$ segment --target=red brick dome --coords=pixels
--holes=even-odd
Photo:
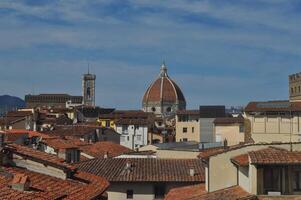
[[[160,76],[152,83],[145,93],[143,99],[143,103],[144,105],[152,102],[156,102],[185,103],[186,105],[186,101],[184,96],[181,90],[177,84],[171,79],[169,77],[167,73],[167,67],[163,64],[161,68]]]

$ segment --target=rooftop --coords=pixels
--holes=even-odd
[[[236,186],[232,187],[220,190],[213,192],[202,194],[199,195],[192,198],[187,198],[187,200],[189,199],[190,200],[257,200],[257,196],[253,195],[252,195],[244,190],[240,187],[239,186]]]
[[[256,102],[251,102],[245,107],[245,111],[248,112],[262,112],[266,111],[275,112],[284,112],[297,111],[301,111],[301,102],[290,102],[287,100],[283,101],[274,101]]]
[[[166,194],[165,200],[185,200],[190,199],[196,197],[197,197],[206,193],[208,192],[205,189],[205,184],[197,184],[195,185],[194,185],[182,187],[175,188],[170,190],[167,195]]]
[[[112,158],[120,155],[125,153],[129,153],[133,151],[132,150],[128,148],[118,144],[116,144],[112,142],[106,141],[102,141],[104,142],[98,142],[88,145],[80,147],[80,150],[84,153],[94,157],[95,158],[104,158],[105,155],[109,156],[108,157],[108,158]]]
[[[92,199],[101,195],[107,188],[109,184],[106,180],[100,177],[90,174],[82,172],[77,172],[75,175],[75,179],[64,180],[50,176],[30,171],[22,168],[12,167],[2,167],[0,174],[0,193],[1,199],[19,199],[26,200],[39,199],[37,200],[58,199],[81,200]],[[18,179],[21,173],[23,177],[27,177],[30,182],[30,187],[29,191],[20,191],[12,189],[10,186],[13,180]]]
[[[205,170],[203,165],[201,161],[197,159],[163,159],[141,158],[115,158],[113,159],[95,159],[86,161],[76,164],[79,169],[96,175],[104,177],[111,182],[187,182],[200,183],[205,181]],[[190,175],[190,169],[194,169],[194,176]]]
[[[33,160],[35,160],[39,162],[65,170],[69,170],[73,171],[76,169],[75,167],[64,162],[64,160],[59,158],[55,155],[50,154],[30,148],[25,146],[14,144],[10,144],[4,147],[5,150],[11,152],[15,154],[20,155],[23,157],[29,158]]]

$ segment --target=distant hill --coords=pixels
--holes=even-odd
[[[0,95],[0,116],[2,115],[6,112],[18,109],[19,108],[24,108],[25,106],[25,101],[18,97],[11,96],[7,95]]]

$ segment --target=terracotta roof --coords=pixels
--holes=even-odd
[[[104,158],[104,157],[107,153],[109,159],[123,154],[126,153],[132,152],[132,150],[128,148],[118,144],[116,144],[112,142],[106,141],[102,141],[104,142],[98,142],[88,145],[80,147],[80,149],[82,152],[94,157],[95,158]]]
[[[217,191],[204,194],[191,198],[187,198],[187,200],[257,200],[257,198],[255,195],[251,195],[251,194],[245,191],[240,187],[239,186],[236,186],[232,187],[220,190]]]
[[[167,102],[178,102],[176,101],[182,102],[186,102],[185,98],[181,90],[177,84],[172,80],[171,80],[167,74],[166,75],[162,75],[153,82],[149,87],[145,93],[143,99],[143,104],[147,104],[149,102],[162,102],[160,101]]]
[[[241,155],[236,156],[232,158],[231,157],[231,161],[235,164],[239,166],[248,166],[249,164],[249,158],[248,154],[243,154]]]
[[[41,199],[45,200],[48,199],[58,199],[81,200],[92,199],[101,195],[107,188],[109,184],[106,180],[100,177],[90,174],[82,172],[76,172],[74,179],[70,179],[64,180],[50,176],[30,171],[25,169],[13,167],[2,167],[2,171],[0,173],[0,195],[1,199],[9,200],[16,199],[24,200]],[[30,190],[24,192],[15,190],[10,187],[11,180],[18,178],[19,174],[29,178],[30,182]]]
[[[56,138],[52,138],[50,139],[44,139],[40,142],[45,144],[46,144],[46,145],[55,149],[61,150],[59,149],[65,149],[78,148],[78,146],[77,145],[72,143],[72,141],[64,140],[66,139]]]
[[[248,153],[250,158],[251,164],[261,165],[280,164],[301,164],[301,151],[289,151],[284,149],[272,147],[256,151],[251,151]]]
[[[48,165],[53,166],[60,168],[64,170],[69,170],[74,171],[75,169],[75,167],[68,164],[64,162],[64,160],[57,157],[57,156],[40,151],[24,146],[16,144],[10,144],[6,146],[5,147],[4,149],[15,154],[43,163],[47,163]]]
[[[210,148],[202,150],[201,151],[198,156],[198,158],[205,159],[211,156],[216,155],[220,153],[222,153],[226,151],[227,150],[223,147],[216,147],[214,148]]]
[[[251,102],[245,107],[245,111],[248,112],[258,112],[263,111],[261,112],[268,111],[280,112],[289,111],[301,111],[301,102],[297,102],[281,101],[267,101],[265,102]]]
[[[83,136],[87,134],[94,133],[98,127],[100,129],[101,127],[90,126],[88,125],[63,125],[61,126],[56,126],[55,125],[54,130],[45,132],[45,134],[59,136]]]
[[[46,139],[50,138],[54,138],[54,136],[50,136],[46,134],[35,131],[31,131],[22,129],[13,129],[9,130],[4,131],[8,134],[28,134],[29,137],[41,137]]]
[[[199,153],[198,158],[205,160],[212,156],[213,156],[230,151],[235,150],[248,146],[252,145],[254,144],[239,144],[237,145],[229,146],[225,148],[226,147],[219,147],[206,149],[200,152],[200,155]],[[254,145],[256,145],[255,143]]]
[[[182,187],[171,189],[166,196],[164,200],[184,200],[189,199],[195,197],[197,197],[206,193],[208,192],[205,189],[205,184],[197,184],[195,185],[194,185]]]
[[[97,175],[104,177],[111,182],[188,182],[199,183],[205,181],[205,172],[204,167],[201,161],[197,159],[163,159],[141,158],[115,158],[111,159],[95,159],[76,164],[79,169]],[[190,169],[195,169],[195,175],[190,177]],[[127,169],[127,162],[130,165]]]
[[[223,118],[217,118],[214,120],[214,124],[238,124],[236,123],[240,124],[243,124],[244,122],[244,118],[242,117],[225,117]]]

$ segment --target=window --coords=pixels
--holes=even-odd
[[[129,135],[128,137],[127,135],[127,141],[131,140],[130,139]]]
[[[184,127],[183,129],[183,133],[187,133],[187,127]]]
[[[188,141],[187,138],[182,138],[184,139],[181,141],[186,142]]]
[[[155,109],[157,108],[153,107],[150,109],[154,112],[157,110]]]
[[[294,89],[292,87],[291,89],[291,94],[295,93],[294,92]]]
[[[171,112],[171,107],[169,107],[165,110],[168,112]]]
[[[271,167],[266,167],[268,168],[264,168],[264,187],[266,195],[269,191],[279,191],[281,190],[280,183],[280,169],[276,167],[275,168]]]
[[[106,126],[105,124],[106,127],[110,127],[110,120],[106,120],[105,122]]]
[[[133,199],[133,193],[134,195],[133,191],[134,190],[127,190],[127,199]]]
[[[192,127],[192,133],[194,133],[194,127]]]
[[[293,183],[293,187],[294,191],[301,191],[301,171],[297,171],[293,173],[295,174],[294,175],[293,179],[294,177]]]
[[[154,188],[154,193],[155,199],[164,199],[165,193],[165,185],[155,185]]]

